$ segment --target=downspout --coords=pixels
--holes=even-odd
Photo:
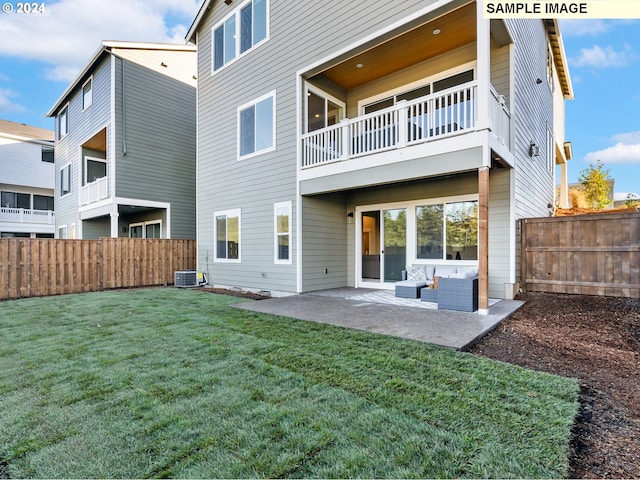
[[[125,108],[126,103],[125,100],[125,60],[121,59],[122,64],[121,71],[121,117],[122,139],[122,153],[123,157],[126,157],[127,153],[126,135],[125,114],[126,113]]]

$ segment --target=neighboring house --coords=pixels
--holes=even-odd
[[[56,142],[55,180],[56,216],[56,237],[63,238],[136,237],[155,238],[195,238],[195,161],[196,57],[195,46],[105,41],[83,70],[62,95],[47,115],[55,118]]]
[[[0,119],[0,237],[53,238],[55,229],[54,200],[54,131]]]
[[[486,313],[489,297],[512,298],[518,289],[518,218],[548,216],[555,202],[555,166],[565,167],[570,149],[564,140],[564,99],[573,95],[558,24],[552,20],[484,20],[481,3],[462,1],[360,1],[205,0],[186,37],[198,50],[198,264],[213,284],[292,293],[343,287],[393,288],[405,265],[418,263],[478,266],[480,275],[480,310]]]
[[[567,208],[591,208],[591,203],[587,198],[584,190],[584,186],[580,183],[568,184],[569,198],[569,204]],[[607,183],[609,187],[608,198],[610,203],[603,209],[612,209],[617,207],[616,203],[614,199],[615,179],[608,179]]]

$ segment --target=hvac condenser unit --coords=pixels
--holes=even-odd
[[[184,271],[178,271],[174,272],[174,287],[198,287],[203,285],[207,283],[206,277],[203,272],[201,272],[194,270],[188,270]]]

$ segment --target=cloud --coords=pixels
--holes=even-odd
[[[578,58],[570,58],[570,62],[573,66],[580,67],[606,68],[615,67],[626,67],[637,57],[630,45],[626,44],[621,49],[616,51],[612,46],[603,47],[596,45],[591,48],[584,48],[580,50]]]
[[[98,49],[102,40],[111,40],[184,43],[184,35],[180,37],[187,29],[197,12],[199,0],[112,0],[108,1],[62,0],[46,3],[44,14],[16,15],[0,15],[0,55],[45,62],[52,67],[46,72],[47,78],[70,82]]]
[[[563,37],[569,37],[590,36],[594,37],[612,31],[619,27],[627,25],[631,25],[637,22],[637,20],[631,19],[610,20],[598,19],[561,19],[559,20],[561,31]]]
[[[640,199],[640,195],[638,193],[634,192],[618,192],[614,193],[614,200],[617,201],[623,201],[629,199]]]
[[[18,97],[18,94],[11,90],[7,89],[0,88],[0,113],[4,114],[7,113],[16,113],[23,112],[27,110],[24,106],[18,103],[14,103],[13,98]]]
[[[616,142],[615,145],[602,150],[588,153],[585,157],[585,161],[592,162],[599,160],[606,164],[640,164],[640,130],[635,132],[623,133],[612,136],[612,141]]]

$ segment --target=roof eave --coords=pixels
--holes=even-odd
[[[567,99],[574,99],[574,93],[568,67],[568,63],[557,19],[545,19],[544,24],[548,34],[550,42],[554,55],[554,60],[558,74],[564,98]]]
[[[201,6],[196,16],[185,37],[186,42],[194,43],[194,37],[198,28],[199,28],[201,22],[206,13],[209,9],[213,0],[205,0]]]

